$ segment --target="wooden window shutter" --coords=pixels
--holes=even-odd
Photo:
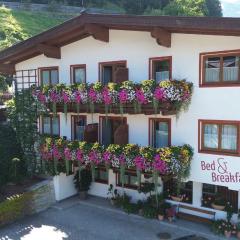
[[[98,141],[98,125],[97,123],[95,124],[89,124],[85,127],[84,134],[84,141],[88,142],[89,143],[94,143]]]
[[[114,135],[114,144],[116,144],[123,145],[128,144],[128,140],[129,136],[128,132],[129,132],[128,124],[124,123],[122,124],[115,130]]]
[[[129,72],[128,68],[124,67],[117,67],[114,72],[113,76],[113,80],[115,83],[119,83],[129,80]]]

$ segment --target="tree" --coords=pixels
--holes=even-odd
[[[204,16],[208,15],[208,11],[207,7],[206,2],[205,0],[173,0],[163,9],[165,14],[167,15],[178,16]]]
[[[221,0],[206,0],[206,5],[208,9],[208,16],[218,17],[222,17],[223,16],[222,11],[222,7],[220,1]]]

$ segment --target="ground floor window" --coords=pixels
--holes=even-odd
[[[130,172],[126,172],[124,178],[125,178],[124,183],[124,187],[126,188],[133,189],[137,189],[138,187],[138,179],[136,173]],[[117,186],[122,186],[120,174],[118,171],[116,174],[116,180]]]
[[[47,116],[42,116],[41,119],[40,124],[41,122],[41,133],[53,136],[59,136],[60,134],[60,121],[59,116],[54,116],[51,115]]]
[[[225,206],[229,201],[230,205],[232,205],[234,212],[237,212],[238,210],[238,191],[229,190],[227,187],[222,186],[218,186],[210,184],[203,184],[202,191],[202,206],[204,207],[213,208],[213,204],[218,205]]]
[[[193,191],[193,183],[192,181],[188,181],[190,182],[182,183],[181,186],[180,193],[182,197],[183,195],[182,202],[188,203],[191,203],[192,205]],[[172,201],[172,196],[177,193],[176,192],[177,180],[172,178],[172,179],[165,181],[163,185],[163,189],[164,195],[165,195],[167,199],[171,199]]]
[[[95,182],[101,183],[108,184],[108,172],[105,167],[98,167],[95,171]]]

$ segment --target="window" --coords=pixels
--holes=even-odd
[[[138,179],[136,173],[135,173],[128,171],[127,171],[124,176],[124,187],[132,189],[137,189],[138,187]],[[116,174],[116,180],[117,186],[122,186],[120,174],[118,171]]]
[[[208,184],[203,183],[202,188],[202,205],[203,207],[212,208],[211,204],[215,201],[214,200],[220,196],[223,202],[231,202],[229,203],[233,206],[234,212],[237,212],[238,208],[238,193],[237,191],[229,190],[227,187]]]
[[[149,64],[150,64],[149,68],[150,70],[149,74],[150,79],[154,79],[157,83],[159,83],[164,80],[168,80],[172,78],[172,72],[171,74],[172,64],[172,58],[170,57],[160,57],[158,58],[150,58]]]
[[[128,128],[122,130],[126,132],[121,132],[121,134],[115,134],[118,128],[124,125],[125,127],[127,120],[126,122],[126,118],[116,117],[107,117],[109,118],[104,117],[100,117],[100,135],[101,143],[105,146],[107,146],[111,144],[117,143],[118,139],[116,138],[121,137],[128,138]],[[122,135],[125,135],[126,133],[127,137]],[[127,141],[126,144],[128,143]]]
[[[184,184],[183,182],[180,190],[180,194],[183,195],[183,199],[182,201],[186,203],[192,203],[193,191],[193,182],[191,181],[185,183]],[[173,178],[169,180],[164,182],[163,189],[164,195],[167,197],[165,198],[171,199],[171,195],[176,192],[176,179],[173,179]]]
[[[239,154],[239,122],[231,121],[218,121],[204,120],[200,120],[199,123],[199,129],[201,133],[200,140],[200,151],[207,152],[231,154]]]
[[[60,135],[60,123],[59,116],[53,117],[55,116],[43,116],[42,119],[42,134],[44,134],[58,136]]]
[[[72,140],[74,140],[83,141],[84,139],[84,132],[86,124],[86,116],[72,116]]]
[[[95,182],[101,183],[108,184],[108,173],[105,167],[98,167],[95,171]]]
[[[50,67],[48,68],[41,68],[40,71],[40,84],[43,85],[55,85],[59,83],[59,78],[58,67]]]
[[[171,145],[171,119],[151,118],[149,122],[149,128],[150,132],[149,133],[149,145],[156,148],[167,147]]]
[[[201,80],[200,85],[205,86],[228,86],[233,85],[240,84],[240,71],[239,67],[240,67],[239,61],[240,57],[240,52],[233,51],[232,53],[230,52],[208,53],[204,54],[200,54],[201,77],[200,82]]]
[[[128,79],[128,69],[126,66],[126,61],[119,61],[115,62],[107,62],[101,63],[99,64],[100,80],[102,83],[102,84],[106,85],[111,82],[118,83],[129,80]]]
[[[82,83],[86,83],[86,65],[72,65],[70,71],[71,69],[71,83],[78,83],[78,84]]]

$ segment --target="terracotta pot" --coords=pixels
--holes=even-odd
[[[217,205],[213,203],[211,204],[212,208],[213,208],[217,210],[223,211],[225,208],[225,206],[221,205]]]
[[[171,198],[173,201],[182,202],[183,198],[181,195],[181,197],[179,196],[171,196]]]
[[[239,238],[240,240],[240,231],[238,231],[236,235],[238,240]]]
[[[231,236],[231,231],[226,231],[225,229],[224,234],[226,238],[230,238]]]
[[[158,219],[159,221],[163,221],[164,219],[164,215],[158,214]]]
[[[79,194],[79,198],[82,200],[86,200],[88,196],[87,191],[80,191]]]

